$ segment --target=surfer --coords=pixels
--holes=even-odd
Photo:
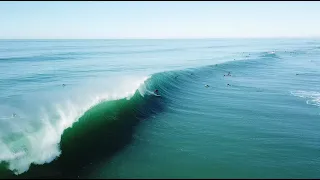
[[[67,85],[63,84],[61,85],[64,87]]]
[[[16,117],[17,115],[18,114],[14,113],[13,112],[12,117]]]
[[[204,86],[208,88],[209,86],[210,85],[206,85]]]
[[[160,95],[158,93],[158,89],[157,89],[153,92],[157,95]]]
[[[226,76],[231,76],[231,73],[229,71],[227,75],[223,75]]]
[[[227,84],[227,86],[230,86],[230,84]]]

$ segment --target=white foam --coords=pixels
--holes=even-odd
[[[119,84],[107,92],[92,96],[88,98],[82,103],[68,99],[63,102],[53,105],[53,114],[49,114],[52,110],[44,108],[41,108],[41,113],[39,117],[41,121],[41,128],[31,133],[28,131],[29,127],[24,124],[20,124],[12,122],[8,122],[16,127],[15,132],[20,133],[20,138],[13,142],[6,142],[0,141],[0,162],[4,161],[9,163],[9,169],[13,171],[16,174],[20,174],[27,171],[32,163],[35,164],[42,164],[51,162],[62,153],[59,147],[60,140],[64,130],[70,127],[88,110],[99,103],[103,101],[120,99],[125,97],[129,100],[134,94],[137,89],[142,96],[147,92],[144,82],[150,77],[144,77],[144,78],[136,80],[129,79],[120,84]],[[85,97],[78,97],[83,100]]]
[[[294,91],[290,93],[292,94],[292,95],[306,99],[306,103],[311,105],[320,106],[320,92],[312,91]]]
[[[268,54],[275,54],[275,51],[270,51],[272,52],[268,52]]]

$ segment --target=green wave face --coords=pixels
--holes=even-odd
[[[101,102],[90,109],[81,116],[78,121],[64,131],[61,138],[60,147],[62,154],[49,164],[39,165],[32,165],[28,171],[18,176],[19,178],[48,177],[71,177],[77,174],[81,174],[81,170],[84,166],[89,165],[108,158],[131,141],[134,126],[141,120],[148,120],[148,118],[154,114],[162,112],[165,108],[165,98],[159,98],[153,95],[142,95],[138,89],[130,99],[126,98],[116,100]],[[10,171],[4,169],[10,165],[7,163],[2,163],[0,168],[1,172],[1,177],[5,177],[12,178],[17,177]],[[152,83],[149,83],[149,88],[156,86]]]

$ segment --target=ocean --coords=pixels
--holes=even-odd
[[[0,178],[320,178],[320,39],[264,39],[210,39],[88,40],[0,40]],[[159,97],[153,93],[157,88]]]

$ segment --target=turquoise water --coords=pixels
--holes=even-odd
[[[314,39],[205,39],[201,40],[0,40],[0,178],[52,177],[95,178],[320,178],[320,172],[320,44],[320,40]],[[157,97],[152,94],[156,88],[162,97]]]

